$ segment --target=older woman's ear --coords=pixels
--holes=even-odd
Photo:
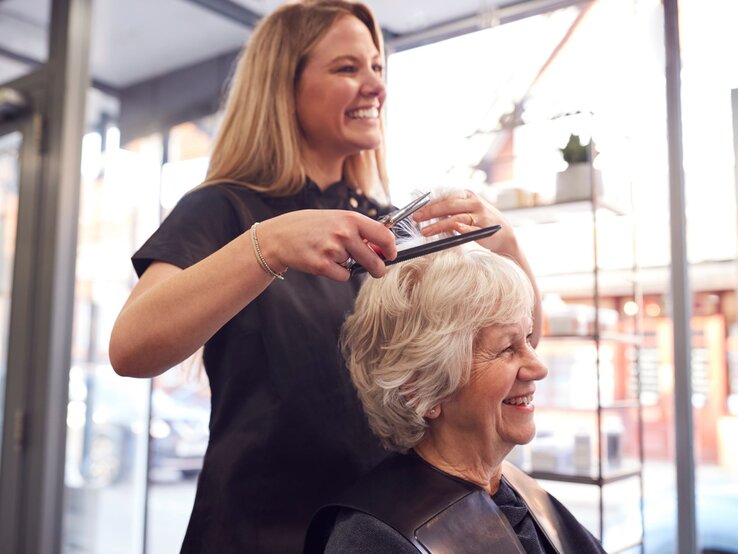
[[[428,419],[435,419],[440,416],[441,413],[441,409],[440,405],[438,405],[433,407],[427,411],[424,417]]]

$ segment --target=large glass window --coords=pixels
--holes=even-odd
[[[679,4],[682,51],[682,113],[689,269],[692,282],[692,400],[695,433],[696,493],[699,546],[704,549],[734,552],[738,543],[738,536],[732,523],[738,515],[738,452],[735,439],[738,434],[738,411],[736,405],[736,326],[735,291],[738,284],[736,268],[736,193],[737,179],[735,154],[738,150],[738,65],[725,53],[737,50],[738,42],[733,24],[738,19],[738,5],[732,2],[681,0]]]
[[[139,552],[146,542],[146,552],[165,553],[183,539],[194,498],[196,480],[209,439],[210,391],[197,356],[153,380],[122,379],[113,373],[107,358],[107,347],[113,323],[136,280],[126,253],[131,254],[146,240],[183,194],[203,180],[216,117],[210,116],[120,145],[120,130],[104,121],[99,131],[88,133],[83,140],[82,181],[72,366],[70,370],[66,467],[65,522],[65,549],[69,552]],[[93,106],[115,107],[115,103],[93,91]]]
[[[512,459],[539,477],[612,552],[641,541],[640,497],[644,502],[645,549],[650,552],[675,551],[674,477],[672,368],[668,354],[669,314],[662,309],[668,305],[669,232],[666,121],[663,50],[663,8],[657,0],[598,0],[393,55],[389,59],[388,134],[392,193],[444,184],[478,191],[506,213],[526,251],[544,294],[545,335],[539,350],[550,368],[549,378],[538,386],[537,437],[530,447],[514,453]],[[565,150],[570,139],[584,146],[588,166],[580,180]],[[708,381],[703,371],[695,380],[703,385]],[[734,252],[735,230],[726,249]],[[709,345],[694,354],[702,361]],[[716,249],[712,242],[701,253]]]
[[[83,144],[82,178],[72,354],[72,366],[70,370],[67,433],[64,545],[66,552],[136,552],[143,546],[144,513],[146,493],[150,381],[119,378],[108,363],[107,347],[113,323],[133,284],[130,263],[122,252],[133,252],[137,246],[159,223],[158,203],[161,144],[161,136],[143,138],[120,149],[117,128],[104,127],[85,136]]]
[[[84,137],[72,353],[69,381],[63,548],[69,553],[171,552],[180,546],[193,503],[196,480],[208,440],[209,390],[194,361],[190,367],[173,368],[156,380],[121,378],[110,367],[107,348],[114,321],[137,280],[129,258],[154,231],[182,194],[203,180],[212,127],[211,118],[182,123],[216,109],[233,60],[249,33],[241,21],[237,4],[225,12],[178,0],[159,0],[155,3],[95,2],[92,14],[90,69],[93,88],[88,95],[88,134]]]
[[[22,140],[22,133],[15,131],[0,136],[0,430],[3,421],[5,390],[11,299],[13,270],[15,253],[17,220],[18,216],[19,172],[19,156]],[[2,440],[0,436],[0,448],[3,448]]]

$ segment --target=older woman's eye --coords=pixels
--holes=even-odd
[[[352,73],[356,72],[356,67],[351,65],[344,65],[346,66],[341,66],[337,68],[337,72],[342,73]]]
[[[384,66],[381,64],[374,64],[372,67],[373,71],[380,75],[383,75],[384,70]]]

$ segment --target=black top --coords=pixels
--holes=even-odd
[[[213,336],[204,346],[204,363],[212,391],[210,439],[182,552],[300,552],[310,515],[332,495],[382,460],[386,455],[370,431],[337,348],[340,326],[353,305],[361,277],[340,283],[291,269],[282,281],[276,281]],[[339,182],[322,191],[310,181],[297,195],[278,198],[263,196],[237,184],[210,185],[187,194],[133,258],[135,269],[140,276],[154,259],[186,268],[205,258],[250,228],[252,223],[298,209],[347,209],[375,217],[388,211]]]

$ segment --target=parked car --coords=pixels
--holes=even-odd
[[[176,476],[178,472],[181,476],[190,477],[198,475],[202,467],[202,461],[209,441],[209,428],[210,402],[208,397],[204,397],[197,389],[183,388],[168,393],[158,389],[152,391],[152,402],[150,432],[151,437],[150,458],[150,478],[162,477],[167,474]]]
[[[202,458],[208,445],[210,404],[208,396],[201,394],[200,388],[186,387],[169,391],[158,389],[150,390],[150,381],[120,378],[109,366],[97,366],[91,369],[73,367],[70,372],[67,430],[66,482],[69,487],[87,486],[102,487],[128,479],[134,467],[145,467],[148,453],[149,478],[153,480],[169,480],[197,476],[202,466]],[[149,434],[145,433],[148,424]]]

